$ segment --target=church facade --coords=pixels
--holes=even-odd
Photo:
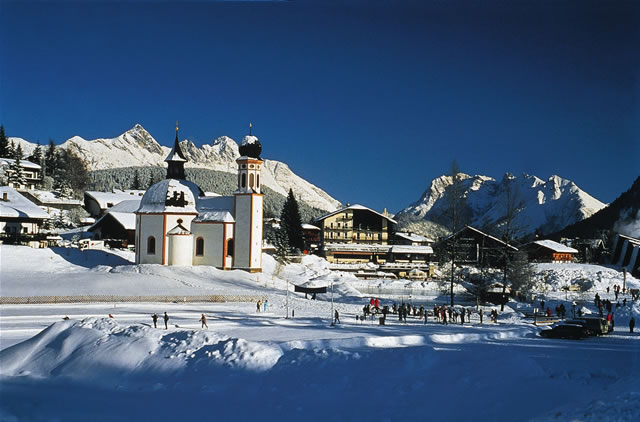
[[[180,266],[207,265],[223,269],[241,269],[252,272],[262,272],[262,247],[263,195],[261,191],[260,175],[263,162],[260,157],[261,146],[257,137],[250,135],[244,137],[239,149],[241,155],[236,161],[238,165],[238,185],[232,196],[207,196],[195,183],[185,180],[184,165],[187,161],[178,142],[178,128],[173,148],[165,160],[168,164],[166,179],[151,186],[143,196],[136,214],[136,263]]]

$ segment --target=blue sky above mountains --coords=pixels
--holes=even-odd
[[[608,203],[632,184],[640,168],[640,7],[637,2],[500,1],[312,2],[170,2],[148,1],[98,2],[17,2],[2,0],[0,4],[0,120],[9,135],[46,143],[50,137],[59,143],[76,134],[87,139],[116,136],[140,122],[162,144],[172,144],[175,120],[180,120],[180,135],[200,145],[224,134],[239,140],[247,133],[250,120],[263,145],[263,156],[287,162],[294,171],[342,201],[397,211],[417,199],[432,179],[446,172],[455,158],[463,172],[500,177],[505,172],[527,172],[545,179],[554,173],[571,180],[598,199]]]

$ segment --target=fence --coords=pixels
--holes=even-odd
[[[259,300],[264,300],[264,296],[242,295],[208,295],[186,296],[171,295],[139,296],[105,295],[79,295],[77,296],[40,296],[14,297],[4,296],[0,297],[0,305],[15,304],[44,304],[67,303],[127,303],[162,302],[191,303],[214,302],[256,302]]]

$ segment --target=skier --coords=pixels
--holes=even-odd
[[[163,318],[165,323],[165,329],[168,329],[168,323],[169,317],[166,311],[165,310]]]
[[[200,320],[202,324],[201,328],[202,328],[206,327],[208,330],[208,326],[206,321],[206,317],[204,313],[201,314],[201,318]]]
[[[155,313],[152,315],[153,325],[154,323],[154,328],[158,328],[157,327],[158,316],[157,313]]]
[[[633,316],[632,316],[630,320],[629,325],[630,333],[633,333],[635,325],[635,320]]]

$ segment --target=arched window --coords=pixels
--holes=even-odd
[[[227,256],[233,257],[234,253],[234,243],[233,238],[231,238],[227,240]]]
[[[249,177],[249,187],[253,189],[254,187],[254,175],[252,172]]]
[[[256,188],[260,189],[260,176],[258,173],[256,176]]]
[[[151,236],[149,236],[147,240],[147,254],[150,255],[155,255],[156,244],[155,237]]]
[[[244,188],[246,187],[246,174],[244,173],[242,173],[241,178],[241,187]]]
[[[195,251],[196,256],[203,256],[204,254],[204,240],[202,237],[198,237],[196,240],[196,253]]]

